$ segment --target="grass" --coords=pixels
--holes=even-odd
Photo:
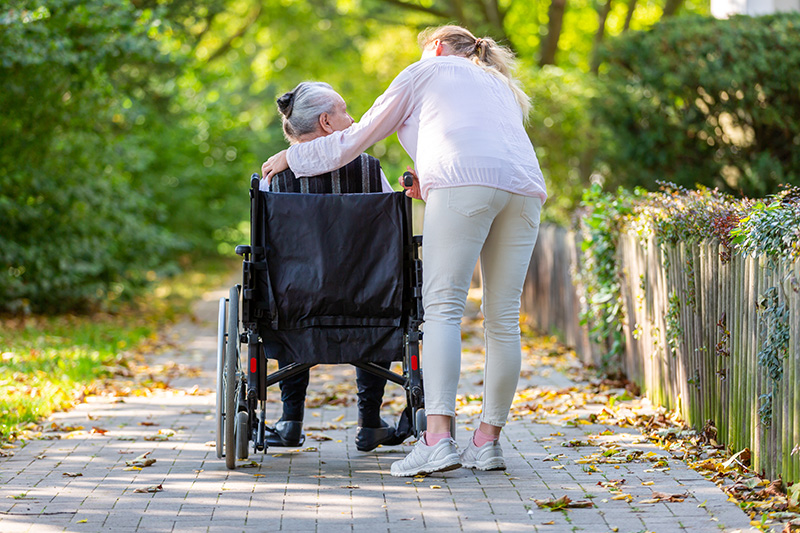
[[[125,369],[133,359],[157,350],[161,342],[159,334],[163,327],[187,315],[193,302],[207,290],[223,285],[235,270],[239,261],[216,258],[199,261],[178,277],[156,281],[147,295],[132,305],[111,314],[11,317],[0,317],[0,442],[7,443],[19,439],[25,429],[33,429],[39,421],[56,411],[67,409],[93,390],[96,383]]]

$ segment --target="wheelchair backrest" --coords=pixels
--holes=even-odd
[[[263,259],[254,256],[255,261],[267,264],[256,272],[257,299],[267,305],[262,306],[273,329],[293,329],[317,326],[399,326],[402,319],[405,279],[404,250],[410,238],[407,199],[403,193],[373,194],[290,194],[259,191],[253,220],[252,246],[263,251]]]

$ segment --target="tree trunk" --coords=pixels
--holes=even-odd
[[[662,16],[662,19],[670,17],[676,14],[678,10],[682,7],[684,0],[666,0],[666,2]]]
[[[627,8],[626,18],[624,24],[623,28],[623,32],[628,30],[637,4],[637,0],[629,0]]]
[[[599,9],[598,16],[598,28],[594,40],[591,64],[590,68],[592,73],[597,74],[600,64],[599,49],[602,44],[604,37],[606,22],[612,6],[612,0],[606,0],[606,3]]]
[[[541,66],[555,64],[555,57],[558,50],[558,43],[562,29],[564,15],[566,8],[567,0],[552,0],[548,10],[548,25],[547,34],[541,46],[541,54],[539,64]]]

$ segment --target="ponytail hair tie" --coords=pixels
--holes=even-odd
[[[289,119],[292,113],[295,96],[295,92],[288,92],[283,95],[277,99],[278,109],[285,118]]]

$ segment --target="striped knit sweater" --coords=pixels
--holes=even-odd
[[[328,173],[322,174],[317,176],[296,178],[293,172],[289,169],[275,175],[271,180],[269,190],[273,192],[307,193],[318,194],[375,193],[382,192],[380,165],[379,160],[363,152],[361,155],[343,167]]]

